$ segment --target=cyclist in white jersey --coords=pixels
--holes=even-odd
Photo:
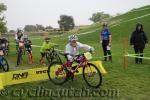
[[[76,35],[72,35],[67,38],[69,38],[69,42],[66,46],[65,53],[69,54],[68,56],[67,54],[67,59],[71,61],[69,62],[73,62],[74,57],[77,55],[79,55],[79,49],[85,49],[83,50],[88,51],[92,53],[94,52],[94,48],[88,45],[80,43],[79,41],[78,43],[78,37]]]

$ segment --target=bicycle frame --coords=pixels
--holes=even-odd
[[[66,82],[66,81],[71,80],[73,81],[74,77],[74,74],[79,72],[78,70],[79,68],[83,68],[82,73],[79,74],[82,74],[84,79],[88,86],[98,88],[101,84],[102,80],[102,76],[99,70],[96,65],[93,64],[89,62],[89,61],[91,57],[87,54],[89,53],[83,53],[85,54],[75,56],[74,58],[74,62],[77,62],[77,64],[73,66],[72,67],[72,62],[71,62],[67,59],[67,55],[70,55],[68,54],[59,52],[64,56],[65,56],[66,59],[66,63],[62,64],[64,63],[56,61],[51,64],[50,65],[48,68],[48,74],[49,78],[53,83],[57,85],[61,85]],[[95,80],[95,78],[97,78],[99,79],[96,79],[96,82],[94,81],[94,83],[93,85],[93,80],[91,84],[91,79],[94,79]],[[55,75],[55,78],[53,78],[53,75]],[[60,77],[62,78],[57,78]],[[90,77],[90,81],[89,79]],[[56,70],[53,70],[54,69]]]
[[[51,62],[56,58],[58,61],[58,58],[61,62],[61,60],[58,55],[58,54],[53,46],[52,48],[48,49],[47,53],[46,54],[46,59]]]
[[[49,49],[48,50],[47,54],[54,54],[55,52],[55,48],[53,47]]]
[[[75,58],[77,57],[77,59],[74,61],[78,63],[76,69],[74,71],[71,72],[74,74],[80,67],[87,66],[88,62],[88,61],[83,54],[82,55],[77,55]],[[70,66],[70,61],[68,59],[66,63],[62,65],[62,67],[63,69],[66,69],[73,66]],[[79,60],[78,60],[78,57],[81,57],[81,58],[79,58]],[[82,57],[81,56],[82,56]]]

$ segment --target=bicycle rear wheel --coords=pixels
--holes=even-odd
[[[6,59],[4,58],[1,59],[1,64],[0,65],[5,72],[8,72],[9,70],[9,65]]]
[[[67,75],[67,73],[66,72],[62,66],[63,64],[60,62],[53,62],[49,65],[48,69],[48,73],[47,71],[49,79],[55,84],[57,85],[61,85],[67,81],[67,77],[66,79]]]
[[[85,65],[83,68],[83,77],[85,81],[88,85],[88,86],[97,88],[101,85],[102,81],[102,76],[99,70],[94,64],[90,63],[88,63],[86,67]]]

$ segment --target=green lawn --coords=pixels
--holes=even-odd
[[[31,97],[25,92],[23,92],[23,94],[19,96],[13,96],[12,91],[17,90],[15,89],[20,89],[32,91],[32,89],[34,89],[38,87],[42,87],[46,89],[53,89],[53,90],[74,88],[77,89],[81,89],[84,87],[89,88],[84,81],[82,77],[83,76],[79,76],[75,77],[75,81],[71,82],[68,82],[61,86],[57,86],[53,84],[49,81],[48,80],[29,83],[19,84],[20,85],[7,86],[6,89],[10,92],[8,96],[6,96],[0,97],[3,100],[10,100],[8,99],[17,100],[61,100],[70,100],[70,99],[74,100],[78,99],[79,100],[117,100],[115,99],[122,100],[149,100],[150,96],[150,88],[149,86],[150,82],[149,77],[150,79],[150,61],[148,60],[144,60],[143,64],[139,65],[134,64],[134,58],[127,57],[127,67],[128,68],[124,69],[123,60],[123,38],[126,37],[127,39],[127,52],[131,53],[132,54],[134,53],[132,48],[130,47],[129,42],[130,37],[131,33],[135,28],[136,23],[139,22],[143,24],[144,25],[144,29],[147,34],[148,38],[150,38],[150,27],[149,29],[150,23],[150,16],[148,16],[133,20],[129,21],[128,20],[141,16],[148,14],[149,14],[150,10],[150,9],[146,9],[141,11],[131,12],[107,20],[111,22],[116,20],[121,19],[121,21],[118,26],[110,26],[110,30],[112,31],[113,40],[112,47],[113,59],[113,63],[105,62],[103,62],[103,66],[104,66],[108,73],[109,74],[103,75],[103,81],[102,86],[98,89],[105,90],[110,90],[114,89],[118,91],[119,93],[117,97],[115,95],[114,97],[103,95],[96,97],[51,97],[46,96],[36,97]],[[87,27],[77,33],[80,33],[91,31],[96,29],[98,28],[100,29],[88,34],[80,35],[79,38],[79,42],[87,44],[93,46],[97,52],[92,56],[97,57],[92,60],[102,60],[103,53],[102,50],[101,46],[99,42],[99,35],[101,28],[99,23]],[[26,55],[23,59],[23,65],[17,68],[15,67],[16,63],[15,45],[11,45],[11,50],[9,55],[7,58],[9,62],[11,71],[12,70],[28,69],[31,68],[42,67],[39,63],[40,54],[39,52],[39,48],[33,48],[34,65],[28,65],[26,62]],[[60,50],[64,50],[67,43],[67,36],[71,33],[65,34],[59,37],[54,37],[54,35],[50,35],[51,38],[54,43],[60,44],[59,48]],[[32,41],[34,45],[42,45],[43,37],[36,36],[34,37],[30,37],[31,39],[38,38],[42,38],[36,40],[36,39]],[[145,55],[143,56],[150,57],[150,46],[149,46],[145,48]],[[150,5],[145,7],[150,8]],[[12,38],[11,43],[14,41]],[[144,8],[139,8],[142,9]]]

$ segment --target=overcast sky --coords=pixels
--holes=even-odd
[[[98,12],[103,11],[112,15],[114,15],[117,13],[123,13],[128,11],[132,9],[133,8],[141,7],[146,5],[150,5],[150,0],[0,0],[0,3],[2,3],[6,4],[8,9],[7,10],[4,14],[5,14],[7,22],[7,25],[9,29],[15,29],[19,27],[24,27],[24,25],[30,25],[41,24],[45,26],[50,25],[53,27],[59,27],[58,23],[56,22],[59,20],[59,16],[62,14],[65,14],[70,15],[74,17],[75,23],[77,25],[83,25],[90,24],[93,22],[89,21],[89,17],[95,12]]]

